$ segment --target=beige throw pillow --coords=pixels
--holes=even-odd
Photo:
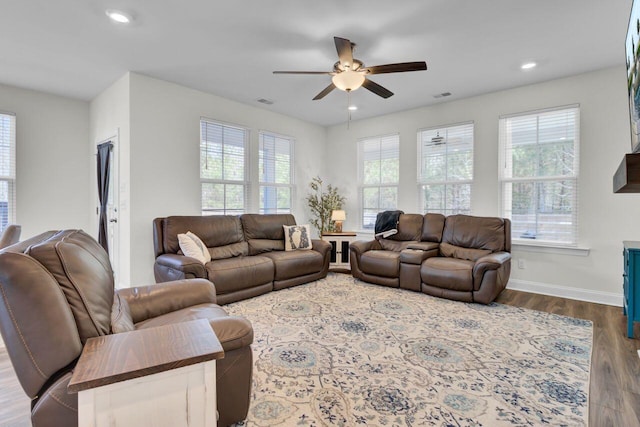
[[[284,236],[285,244],[285,251],[300,250],[310,250],[312,246],[310,229],[310,225],[301,225],[289,226],[283,225],[285,237]]]
[[[198,236],[189,231],[185,234],[178,234],[178,239],[180,248],[184,255],[190,257],[194,258],[201,262],[203,265],[210,261],[211,261],[211,256],[207,247]]]

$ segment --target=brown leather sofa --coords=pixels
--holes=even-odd
[[[397,234],[385,239],[353,242],[350,246],[352,276],[367,282],[417,291],[431,295],[455,300],[488,304],[495,299],[506,286],[509,278],[511,265],[511,233],[510,220],[501,218],[460,215],[445,216],[431,213],[426,215],[412,214],[400,214]]]
[[[74,426],[78,425],[77,394],[67,394],[67,386],[86,340],[93,337],[203,318],[209,320],[225,351],[225,357],[217,362],[217,401],[220,426],[226,426],[245,419],[249,408],[252,368],[252,353],[253,329],[246,319],[229,315],[216,304],[216,291],[211,282],[201,279],[185,280],[114,291],[113,277],[108,255],[93,238],[80,230],[51,231],[0,250],[0,330],[13,366],[24,391],[32,399],[31,414],[33,426]]]
[[[297,225],[292,214],[275,214],[269,215],[246,214],[239,216],[174,216],[153,219],[155,260],[154,273],[157,282],[190,278],[206,278],[215,284],[219,304],[225,304],[260,295],[269,292],[313,281],[326,277],[329,266],[331,245],[325,241],[312,239],[312,250],[285,251],[283,225]],[[180,250],[177,235],[189,231],[197,235],[205,244],[209,250],[212,260],[204,265],[195,259],[184,256]]]

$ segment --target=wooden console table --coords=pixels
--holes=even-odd
[[[80,427],[121,426],[168,426],[211,427],[216,426],[216,383],[215,360],[225,356],[221,345],[207,320],[197,320],[93,338],[87,340],[68,387],[70,393],[78,392],[78,414]]]
[[[356,232],[327,232],[322,234],[322,240],[329,242],[332,246],[331,252],[330,267],[330,271],[350,272],[349,247],[350,243],[356,240]]]

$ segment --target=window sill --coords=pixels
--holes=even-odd
[[[585,257],[589,255],[590,251],[590,248],[561,246],[550,244],[544,244],[524,243],[519,241],[517,242],[512,242],[512,248],[520,251],[542,253],[566,255],[577,256],[581,256]]]

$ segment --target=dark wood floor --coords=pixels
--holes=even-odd
[[[627,427],[640,426],[640,359],[637,352],[640,347],[640,324],[635,324],[635,339],[626,338],[626,318],[622,314],[621,308],[509,290],[505,290],[498,299],[500,303],[590,320],[594,323],[594,337],[591,372],[589,412],[589,425],[593,427]],[[8,358],[6,351],[2,348],[0,355],[0,426],[22,427],[29,426],[29,402],[19,385]]]

